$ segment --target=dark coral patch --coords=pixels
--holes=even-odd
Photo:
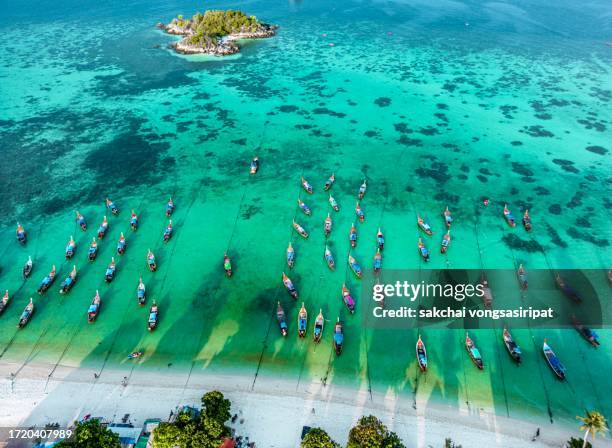
[[[286,113],[291,113],[296,111],[299,110],[299,107],[294,105],[282,105],[277,109],[281,112]]]
[[[512,162],[512,171],[523,176],[533,176],[534,172],[525,164],[518,162]]]
[[[543,127],[539,125],[534,125],[530,126],[526,126],[522,128],[524,129],[519,131],[519,132],[523,132],[533,137],[553,137],[554,135],[553,133],[547,130]]]
[[[506,234],[503,238],[504,243],[510,248],[517,250],[525,251],[531,253],[538,252],[542,252],[543,248],[537,241],[533,240],[524,240],[519,237],[515,234],[511,233],[512,234]]]
[[[590,146],[586,147],[586,149],[587,151],[601,155],[604,155],[609,151],[603,147],[599,146]]]
[[[385,97],[379,97],[373,102],[380,107],[388,107],[391,103],[391,98]]]
[[[589,242],[597,246],[604,247],[609,246],[609,241],[606,239],[599,239],[594,236],[583,231],[582,232],[571,226],[567,231],[568,235],[575,239],[577,239]]]
[[[568,244],[562,239],[554,227],[553,228],[550,224],[546,224],[547,228],[547,232],[550,238],[551,238],[551,242],[556,245],[563,248],[567,248]]]
[[[562,211],[561,205],[559,204],[552,204],[548,209],[549,213],[556,215],[560,215]]]
[[[327,108],[323,107],[319,107],[321,108],[315,108],[313,111],[314,114],[319,114],[328,115],[340,118],[342,118],[346,116],[347,115],[341,112],[336,112]]]

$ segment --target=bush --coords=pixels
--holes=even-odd
[[[107,428],[101,425],[98,419],[91,419],[84,422],[77,423],[76,427],[71,437],[57,444],[56,447],[63,448],[120,448],[119,436]]]
[[[153,448],[218,448],[226,437],[230,434],[230,429],[224,425],[230,417],[231,402],[224,398],[223,394],[217,391],[213,391],[205,394],[202,398],[202,411],[198,418],[191,411],[182,411],[176,417],[174,422],[170,423],[166,422],[162,423],[154,430],[153,443]]]
[[[323,430],[319,428],[312,428],[306,435],[302,441],[300,448],[339,448],[339,445],[331,439],[329,435]]]
[[[382,422],[373,415],[361,417],[357,425],[350,430],[347,448],[405,448],[405,446],[398,436],[394,432],[390,432]]]
[[[583,448],[583,440],[572,437],[571,439],[566,442],[566,447],[569,448]],[[587,442],[585,448],[592,448],[591,442]]]

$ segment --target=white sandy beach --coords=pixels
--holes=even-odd
[[[65,425],[87,414],[117,420],[130,413],[130,421],[138,427],[147,418],[166,418],[178,404],[198,404],[204,392],[213,389],[221,390],[232,402],[232,411],[241,416],[234,426],[239,435],[249,436],[260,448],[287,448],[299,446],[302,425],[323,427],[337,442],[345,443],[349,429],[361,415],[374,414],[403,439],[408,447],[442,447],[445,437],[451,437],[465,448],[479,447],[526,448],[560,447],[571,435],[579,437],[578,430],[566,430],[560,425],[542,426],[542,434],[537,442],[530,441],[538,426],[534,423],[499,417],[481,410],[476,413],[417,402],[417,411],[410,400],[341,388],[333,385],[305,384],[297,388],[294,382],[258,378],[253,388],[253,376],[225,376],[194,372],[187,383],[187,372],[149,372],[138,369],[138,375],[131,375],[130,370],[105,370],[96,381],[90,369],[58,366],[50,379],[51,365],[26,365],[12,381],[11,374],[19,367],[4,362],[0,367],[0,426],[28,426],[56,422]],[[595,447],[612,446],[609,442],[599,440]],[[124,375],[129,375],[128,385],[121,385]]]

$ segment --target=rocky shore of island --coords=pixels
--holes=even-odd
[[[260,22],[253,16],[249,16],[239,11],[207,11],[203,14],[197,13],[190,19],[185,19],[181,16],[176,17],[169,24],[157,23],[157,28],[171,35],[184,36],[181,40],[170,45],[177,53],[190,55],[197,54],[220,56],[231,55],[240,52],[240,47],[237,41],[243,39],[260,39],[274,36],[278,27]]]

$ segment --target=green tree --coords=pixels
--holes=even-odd
[[[329,435],[321,428],[312,428],[306,435],[302,441],[300,447],[303,448],[339,448],[339,445],[331,439]]]
[[[219,391],[210,391],[202,397],[202,411],[198,418],[193,412],[186,410],[178,413],[173,423],[162,423],[155,429],[153,437],[153,448],[218,448],[224,439],[231,432],[225,423],[230,417],[231,402],[225,398]]]
[[[119,436],[107,428],[101,425],[98,419],[91,419],[84,422],[77,423],[74,431],[71,437],[55,445],[60,448],[120,448]]]
[[[462,448],[462,446],[454,443],[451,438],[446,438],[444,448]]]
[[[231,404],[230,400],[224,398],[223,394],[218,391],[212,391],[205,394],[202,398],[202,414],[207,418],[214,420],[222,425],[231,418],[230,408],[231,410]]]
[[[352,428],[349,433],[349,439],[347,448],[405,448],[404,444],[398,436],[394,433],[389,431],[386,427],[379,419],[374,416],[362,416],[357,425]]]
[[[571,439],[566,442],[566,448],[583,448],[583,445],[584,441],[580,439],[572,437]],[[587,444],[585,448],[592,448],[591,442],[587,442]]]
[[[587,411],[586,417],[581,417],[579,416],[575,417],[583,423],[580,427],[581,430],[585,431],[583,442],[583,448],[586,448],[588,442],[587,440],[590,433],[594,440],[598,433],[604,434],[608,430],[604,416],[600,413],[596,411]]]

